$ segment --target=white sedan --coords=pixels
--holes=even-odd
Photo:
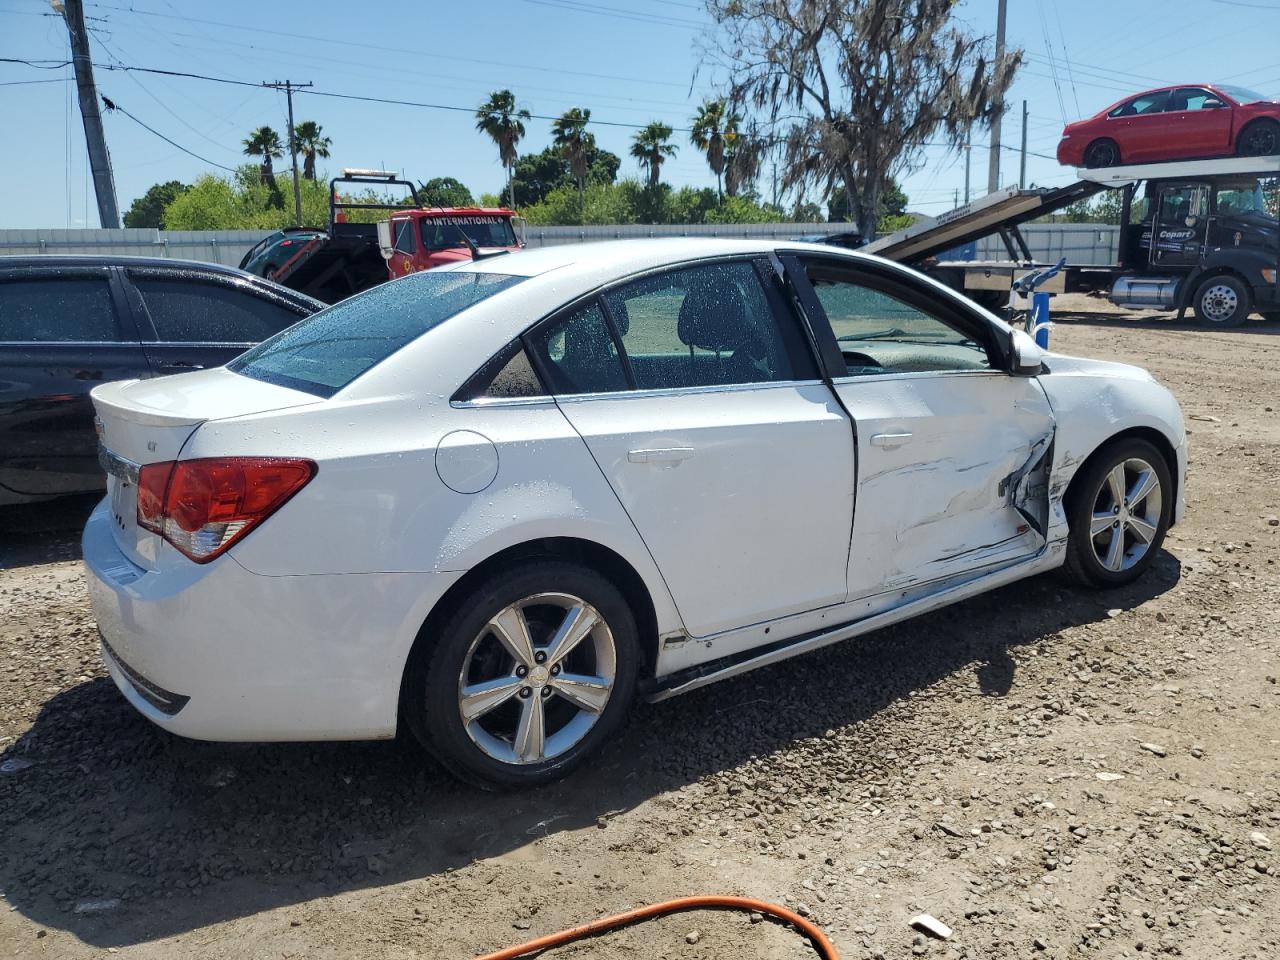
[[[656,700],[881,627],[1057,566],[1099,588],[1131,581],[1146,569],[1182,508],[1186,453],[1183,419],[1170,393],[1137,367],[1042,353],[1030,339],[927,277],[873,257],[808,244],[674,239],[557,247],[461,263],[387,283],[312,316],[218,370],[100,386],[93,391],[110,491],[88,522],[82,545],[106,666],[125,697],[150,720],[177,734],[216,741],[391,738],[402,721],[453,772],[483,786],[512,787],[557,779],[614,733],[636,694]]]

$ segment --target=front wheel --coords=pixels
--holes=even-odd
[[[1111,167],[1120,164],[1120,154],[1118,145],[1114,141],[1107,139],[1100,139],[1090,144],[1084,154],[1084,166],[1091,169]]]
[[[1194,310],[1201,325],[1212,327],[1235,327],[1244,322],[1252,309],[1252,297],[1249,289],[1243,281],[1233,275],[1220,275],[1209,278],[1200,284],[1194,296]]]
[[[425,748],[460,778],[486,788],[509,789],[534,786],[560,779],[597,749],[617,729],[632,701],[640,659],[637,627],[627,600],[610,582],[592,570],[563,561],[551,560],[507,570],[486,582],[465,598],[436,637],[425,637],[410,666],[405,707],[408,724]]]
[[[1237,139],[1237,156],[1268,156],[1280,154],[1280,124],[1268,119],[1259,119],[1244,128]]]
[[[1072,484],[1068,505],[1069,537],[1065,571],[1080,583],[1097,587],[1113,587],[1133,582],[1149,567],[1161,545],[1171,519],[1173,490],[1169,467],[1160,451],[1147,441],[1135,438],[1113,442],[1093,457]]]

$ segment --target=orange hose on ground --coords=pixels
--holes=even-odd
[[[838,960],[838,953],[822,931],[814,923],[783,907],[759,900],[733,896],[691,896],[669,900],[600,919],[581,926],[541,937],[523,944],[507,948],[475,958],[478,960],[512,960],[656,917],[677,912],[705,909],[729,909],[759,912],[785,921],[808,937],[819,956],[824,960]]]

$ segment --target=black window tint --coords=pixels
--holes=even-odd
[[[19,280],[0,282],[0,341],[33,342],[57,341],[102,342],[116,341],[121,338],[106,278],[79,279]]]
[[[1169,91],[1161,91],[1154,93],[1144,94],[1114,109],[1109,116],[1115,117],[1140,116],[1154,114],[1164,111],[1169,101]]]
[[[742,384],[802,379],[813,375],[796,336],[784,335],[772,311],[754,266],[747,262],[727,262],[688,268],[648,277],[608,293],[605,298],[622,334],[623,346],[639,389],[673,388]]]
[[[227,367],[243,375],[328,397],[416,338],[477,303],[521,281],[523,277],[465,271],[424,271],[375,287],[310,316],[234,360]]]
[[[551,389],[557,394],[576,394],[628,390],[627,378],[615,343],[602,310],[595,300],[562,318],[538,329],[529,338],[530,345],[540,359],[551,380]]]
[[[299,320],[301,314],[249,292],[221,284],[188,280],[133,277],[160,341],[224,343],[238,344],[260,342]]]
[[[541,396],[545,393],[525,351],[521,349],[515,353],[509,362],[500,369],[488,386],[484,395],[493,398],[508,398]]]

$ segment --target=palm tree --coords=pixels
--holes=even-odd
[[[270,126],[263,126],[251,132],[248,138],[243,141],[244,153],[249,156],[261,156],[261,182],[274,190],[276,186],[274,177],[272,161],[283,156],[283,149],[279,135]]]
[[[595,146],[594,136],[585,129],[590,117],[590,109],[573,107],[554,121],[552,128],[553,142],[569,165],[578,187],[580,198],[580,206],[585,213],[585,186],[590,156]]]
[[[722,176],[724,172],[726,159],[726,135],[732,135],[736,130],[736,119],[729,114],[724,100],[708,100],[701,105],[694,116],[690,136],[691,143],[705,154],[709,166],[717,178],[717,197],[722,198]]]
[[[317,122],[307,120],[297,124],[294,129],[294,151],[304,155],[303,178],[312,180],[316,180],[316,159],[330,157],[329,147],[332,143],[331,139],[322,135],[322,127]]]
[[[523,122],[532,118],[528,109],[516,109],[515,97],[510,90],[504,89],[490,94],[489,98],[476,110],[476,129],[490,137],[498,148],[500,161],[506,170],[508,178],[508,193],[512,208],[516,206],[514,187],[514,168],[517,158],[516,144],[524,137],[526,130]]]
[[[672,127],[658,121],[653,121],[634,135],[630,153],[648,173],[649,188],[656,188],[659,182],[661,166],[665,159],[675,157],[678,147],[668,142],[673,132]]]

